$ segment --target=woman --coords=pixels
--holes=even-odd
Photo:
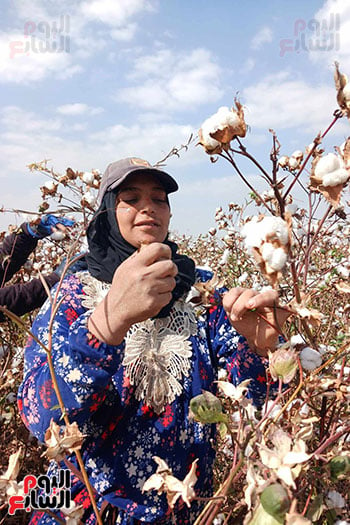
[[[254,350],[263,353],[275,344],[276,335],[269,325],[258,324],[257,311],[274,303],[277,295],[272,291],[259,294],[253,290],[234,289],[224,294],[222,306],[212,308],[204,317],[196,318],[191,306],[184,300],[195,280],[209,280],[209,272],[195,271],[193,261],[177,253],[177,246],[167,238],[170,215],[168,194],[179,189],[174,179],[141,159],[127,158],[110,164],[102,179],[99,195],[99,207],[88,229],[89,253],[87,257],[89,272],[71,275],[64,282],[59,297],[65,296],[54,320],[52,351],[59,386],[70,422],[76,421],[85,437],[82,449],[83,459],[100,508],[108,508],[104,523],[136,524],[140,522],[170,523],[171,519],[165,495],[141,492],[144,482],[157,470],[153,455],[164,459],[178,479],[184,479],[194,460],[198,457],[196,495],[204,498],[212,494],[212,477],[214,425],[202,425],[188,417],[190,400],[203,390],[212,390],[219,364],[227,367],[234,382],[252,377],[250,394],[257,404],[264,398],[265,367],[262,359],[248,347],[247,338]],[[60,414],[51,381],[45,352],[31,339],[27,345],[25,376],[19,392],[19,403],[24,422],[41,441],[52,417],[60,423]],[[72,498],[86,509],[82,521],[87,524],[96,523],[86,492],[78,474],[76,462],[72,456],[75,474],[72,478]],[[193,523],[201,504],[193,501],[190,510],[179,500],[175,508],[176,524]],[[47,302],[33,325],[33,333],[47,343],[50,306]],[[48,514],[36,513],[31,523],[46,524],[55,522]],[[50,475],[58,468],[52,465]]]

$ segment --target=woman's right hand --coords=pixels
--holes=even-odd
[[[160,243],[153,243],[142,247],[142,249],[131,256],[120,265],[115,272],[110,290],[106,297],[96,308],[89,319],[88,328],[97,338],[109,344],[117,345],[121,343],[131,325],[145,320],[158,314],[160,310],[170,302],[172,295],[172,291],[175,287],[175,277],[177,273],[177,266],[171,261],[171,251],[168,245]]]

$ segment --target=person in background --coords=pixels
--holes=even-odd
[[[16,315],[21,316],[42,306],[47,298],[47,293],[43,284],[39,278],[35,278],[26,283],[22,283],[4,286],[25,263],[30,255],[35,249],[39,239],[42,239],[57,231],[67,232],[67,228],[71,227],[75,223],[71,220],[63,217],[59,217],[49,214],[43,216],[37,225],[32,225],[29,223],[23,223],[18,230],[14,233],[7,235],[0,246],[0,305],[5,307]],[[52,288],[59,280],[65,264],[64,259],[59,266],[50,274],[43,276],[48,287]],[[80,260],[69,268],[69,272],[76,271],[87,268],[84,262]],[[0,323],[6,319],[6,314],[0,311]]]
[[[250,378],[249,395],[258,407],[265,401],[267,360],[259,355],[275,348],[279,334],[258,315],[266,310],[273,312],[277,299],[277,291],[260,292],[236,287],[217,296],[222,300],[199,316],[186,298],[194,283],[209,281],[211,274],[196,268],[192,259],[178,253],[178,246],[168,238],[170,214],[169,194],[179,188],[173,177],[139,158],[126,158],[110,164],[103,175],[98,198],[99,206],[88,228],[87,235],[89,250],[87,257],[88,271],[68,276],[62,283],[57,300],[61,300],[50,333],[48,329],[52,305],[47,301],[34,322],[32,332],[44,345],[51,341],[51,353],[58,385],[69,421],[77,423],[84,437],[81,453],[103,522],[110,525],[135,525],[147,522],[168,525],[174,522],[165,493],[143,492],[144,483],[157,469],[154,456],[181,481],[193,468],[196,472],[195,494],[200,498],[212,497],[216,428],[214,424],[203,425],[189,416],[190,400],[205,390],[215,392],[219,367],[227,370],[229,380],[235,384]],[[18,404],[24,423],[42,443],[52,419],[59,425],[64,424],[49,370],[46,351],[34,339],[30,339],[25,350],[24,378],[18,392]],[[58,469],[71,468],[71,496],[77,506],[82,506],[84,513],[81,519],[85,525],[94,525],[96,520],[76,457],[72,453],[67,461],[50,464],[48,476],[58,476]],[[203,500],[194,500],[189,509],[180,497],[173,510],[176,525],[193,524],[203,504]],[[64,523],[65,517],[59,509],[51,509],[51,515],[40,511],[34,512],[30,525],[47,525],[57,523],[52,513]]]

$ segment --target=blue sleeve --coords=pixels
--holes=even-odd
[[[66,412],[71,419],[83,424],[91,415],[91,406],[102,403],[110,386],[112,376],[120,366],[123,356],[124,344],[113,346],[100,342],[88,332],[87,323],[90,313],[81,305],[81,285],[77,277],[73,275],[64,280],[58,295],[58,300],[63,299],[54,320],[52,330],[52,358],[58,384]],[[32,433],[42,441],[52,418],[58,423],[62,422],[61,414],[51,378],[46,351],[33,338],[29,338],[25,351],[24,377],[19,389],[18,400],[22,418]],[[51,312],[51,302],[47,301],[34,322],[31,333],[45,345],[48,345],[49,337],[48,329]]]

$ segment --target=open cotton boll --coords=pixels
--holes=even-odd
[[[340,509],[344,507],[346,503],[345,500],[342,495],[338,492],[334,490],[330,490],[332,491],[329,491],[326,497],[326,501],[327,505],[330,509],[334,508],[336,509]]]
[[[273,238],[277,238],[282,245],[287,245],[289,240],[288,227],[286,222],[279,217],[264,217],[262,220],[258,221],[257,217],[253,217],[253,219],[244,225],[241,231],[242,235],[245,239],[246,246],[259,248],[263,241],[272,239]]]
[[[298,160],[302,160],[303,158],[303,152],[301,150],[297,150],[293,152],[291,156],[292,157]]]
[[[287,261],[287,255],[285,251],[281,248],[278,248],[273,251],[272,256],[269,262],[269,265],[273,271],[280,271],[285,265]]]
[[[44,187],[49,190],[51,191],[56,189],[59,186],[53,181],[48,181],[44,183]]]
[[[278,160],[278,165],[282,168],[284,168],[288,166],[289,158],[288,156],[281,156]]]
[[[218,109],[217,113],[212,116],[214,126],[216,127],[215,131],[219,129],[223,129],[227,126],[236,127],[239,123],[239,118],[236,112],[232,111],[227,106],[223,106]]]
[[[219,261],[220,266],[221,265],[225,265],[228,261],[230,256],[230,251],[229,249],[225,249]]]
[[[322,185],[326,187],[329,186],[336,186],[345,182],[349,177],[349,172],[344,168],[340,168],[330,173],[325,174],[323,177],[322,181]]]
[[[94,174],[90,172],[84,172],[83,176],[82,177],[83,182],[85,182],[87,184],[93,184],[94,180]]]
[[[243,227],[241,233],[245,240],[246,247],[259,247],[264,239],[264,231],[258,225],[257,217],[253,217],[251,221],[247,222]]]
[[[305,342],[304,338],[299,334],[295,334],[297,335],[293,335],[290,339],[290,345],[293,347],[299,344],[304,344]]]
[[[268,236],[275,235],[282,245],[287,245],[289,240],[288,227],[286,222],[282,218],[278,217],[266,217],[261,221],[265,230],[265,239]]]
[[[203,124],[201,129],[202,135],[202,140],[203,144],[206,148],[210,150],[214,150],[221,145],[220,144],[220,143],[212,137],[211,136],[210,134],[217,130],[217,127],[215,130],[215,123],[209,117]]]
[[[344,167],[342,159],[333,153],[330,153],[320,158],[315,167],[315,176],[323,179],[324,175],[335,171]]]
[[[89,191],[85,193],[84,192],[83,198],[90,206],[94,206],[96,202],[96,196],[92,193]]]
[[[322,363],[322,358],[319,352],[309,347],[305,347],[300,353],[300,359],[302,367],[304,370],[311,371],[319,367]]]
[[[299,164],[299,160],[293,157],[290,157],[288,163],[289,168],[293,170],[298,168],[300,163]]]
[[[282,269],[286,263],[287,259],[287,255],[282,248],[274,248],[271,243],[264,243],[262,247],[261,252],[263,258],[268,264],[270,268],[274,271],[278,271]]]
[[[65,237],[65,233],[61,231],[55,231],[50,235],[50,239],[55,240],[63,240]]]
[[[264,260],[269,263],[273,256],[274,248],[272,244],[267,242],[268,243],[265,242],[262,246],[261,250],[261,254]]]

